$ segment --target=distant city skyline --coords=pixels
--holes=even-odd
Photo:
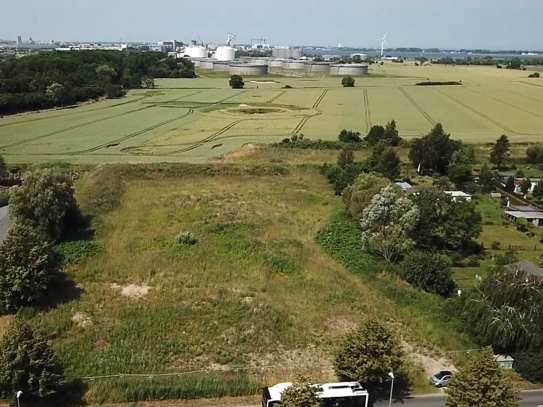
[[[382,35],[388,31],[387,48],[408,47],[455,49],[462,48],[500,50],[543,50],[540,23],[543,19],[543,2],[533,0],[442,0],[438,2],[426,0],[387,0],[379,3],[345,0],[340,3],[323,0],[276,0],[272,2],[241,0],[230,2],[211,0],[190,3],[168,0],[152,3],[142,0],[129,0],[78,2],[71,0],[20,0],[2,4],[3,14],[11,17],[3,20],[0,30],[0,39],[16,41],[19,35],[26,41],[31,37],[35,40],[118,42],[153,42],[174,39],[186,42],[200,38],[207,43],[225,43],[228,32],[238,33],[236,43],[248,43],[255,38],[265,38],[268,43],[276,45],[316,45],[379,48]]]

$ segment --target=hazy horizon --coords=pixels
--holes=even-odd
[[[532,0],[518,0],[514,3],[506,0],[443,0],[437,5],[435,1],[413,0],[408,3],[401,0],[388,0],[382,4],[357,2],[353,0],[345,0],[339,5],[325,0],[277,0],[272,3],[241,0],[231,3],[216,0],[187,4],[169,0],[153,3],[141,0],[118,0],[114,3],[104,0],[83,3],[72,0],[52,0],[45,2],[34,0],[21,0],[2,4],[3,15],[10,16],[1,23],[0,38],[13,41],[20,35],[25,39],[71,41],[96,41],[153,42],[174,39],[187,42],[200,36],[204,42],[225,43],[228,32],[239,34],[236,43],[250,43],[251,39],[264,38],[272,45],[310,45],[360,47],[377,48],[384,33],[388,31],[387,48],[408,47],[454,49],[462,48],[500,50],[543,50],[540,23],[543,18],[543,3]]]

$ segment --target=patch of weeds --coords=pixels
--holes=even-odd
[[[62,242],[57,246],[64,265],[76,265],[98,254],[102,251],[102,247],[97,243],[93,241],[83,240],[76,240],[72,241],[68,241]]]
[[[100,167],[95,171],[89,174],[85,180],[84,187],[79,194],[78,201],[83,211],[94,215],[107,213],[117,208],[120,204],[125,190],[123,181],[117,168],[113,166]]]
[[[218,234],[232,234],[240,231],[256,229],[258,226],[256,223],[248,221],[238,220],[229,221],[216,223],[211,223],[204,226],[204,230],[211,233]]]
[[[181,231],[175,238],[175,242],[180,245],[188,246],[192,246],[198,243],[198,239],[196,237],[192,232],[186,231]]]

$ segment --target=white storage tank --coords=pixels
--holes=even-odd
[[[272,60],[269,65],[272,67],[281,68],[285,67],[284,66],[284,64],[283,60],[275,59],[276,60]]]
[[[195,67],[200,67],[201,61],[200,59],[191,59],[191,60],[193,63]]]
[[[191,58],[207,58],[207,50],[202,46],[188,46],[190,47],[186,47],[184,52],[183,53],[184,56]]]
[[[229,67],[229,62],[227,61],[214,61],[213,64],[213,70],[216,71],[223,72],[228,71]]]
[[[216,51],[215,58],[220,61],[231,61],[235,60],[235,52],[234,48],[226,46],[222,47],[218,47]]]
[[[200,60],[200,68],[205,69],[212,70],[213,68],[213,60],[209,59],[204,59],[206,60]]]
[[[229,65],[229,75],[252,76],[262,76],[268,74],[268,65],[266,64],[258,65],[260,64],[249,64],[237,63],[233,63]]]
[[[292,70],[301,70],[305,69],[306,63],[303,61],[287,61],[289,62],[285,62],[285,67]]]
[[[309,62],[305,67],[306,71],[311,72],[327,73],[330,72],[330,63],[313,62]]]
[[[363,76],[368,74],[368,64],[331,64],[330,67],[330,75],[345,76],[347,75],[352,76]]]

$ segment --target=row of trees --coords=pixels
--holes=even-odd
[[[2,64],[0,72],[0,114],[10,114],[28,110],[55,107],[98,98],[105,95],[110,98],[122,97],[125,89],[140,88],[150,84],[149,78],[191,78],[195,76],[193,63],[189,60],[170,58],[165,54],[160,52],[112,51],[76,51],[72,52],[60,52],[42,53],[8,61]]]
[[[21,185],[12,187],[9,192],[9,201],[10,213],[15,222],[9,229],[6,237],[0,244],[0,307],[4,313],[14,313],[23,307],[47,305],[59,297],[67,279],[61,269],[62,260],[57,249],[57,243],[75,229],[82,225],[82,216],[74,196],[74,189],[71,179],[66,175],[53,173],[49,169],[24,174]],[[38,334],[22,317],[18,316],[10,323],[9,329],[0,341],[0,396],[8,400],[18,391],[23,391],[23,397],[28,399],[52,396],[65,385],[63,364],[48,345],[47,339]]]
[[[392,372],[397,379],[396,395],[402,396],[410,384],[403,380],[404,353],[396,334],[373,316],[364,320],[360,325],[345,336],[339,347],[334,360],[334,370],[338,376],[362,383],[368,390],[373,401],[385,398],[389,392],[391,379],[388,375]],[[506,407],[517,407],[521,394],[505,376],[496,362],[491,348],[487,347],[473,353],[468,361],[454,376],[446,391],[446,407],[491,405]],[[308,376],[300,376],[281,395],[282,404],[286,407],[319,407],[318,388]]]

